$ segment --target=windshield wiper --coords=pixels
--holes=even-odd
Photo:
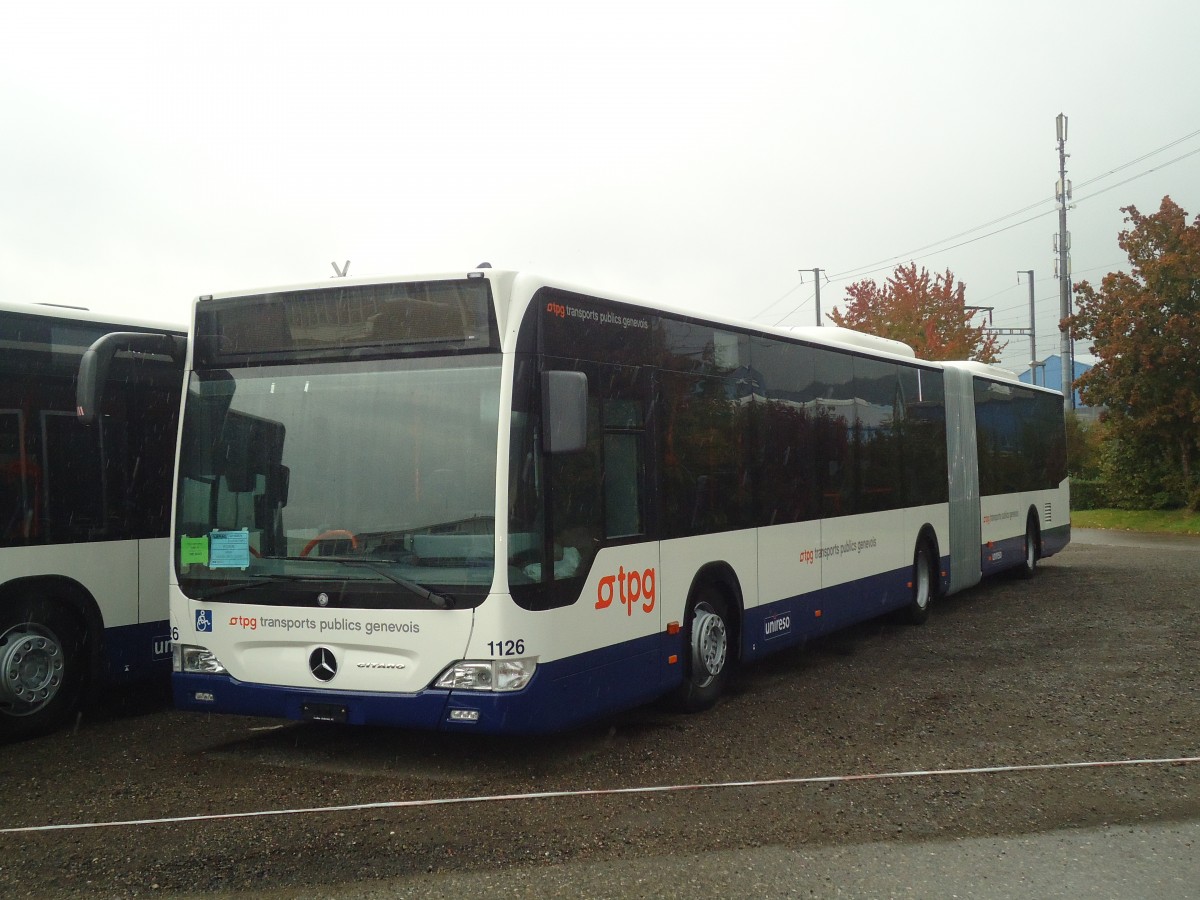
[[[341,579],[331,578],[315,578],[281,574],[264,574],[256,573],[245,576],[256,580],[227,585],[215,589],[195,598],[203,603],[220,596],[243,590],[249,590],[274,584],[302,581],[341,581]]]
[[[346,566],[363,568],[407,590],[440,609],[451,609],[456,607],[458,600],[451,594],[432,591],[417,583],[389,572],[371,563],[395,563],[391,560],[366,560],[342,557],[319,557],[320,562],[335,562]],[[282,583],[345,582],[344,578],[272,573],[268,574],[253,574],[246,576],[255,580],[220,587],[195,598],[203,603],[226,594]]]
[[[431,591],[418,583],[393,574],[378,566],[373,563],[395,564],[395,560],[377,559],[367,560],[351,557],[318,557],[322,561],[330,561],[353,567],[362,567],[411,592],[435,606],[442,609],[453,609],[457,604],[456,598],[450,594]]]

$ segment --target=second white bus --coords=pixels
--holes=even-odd
[[[0,740],[25,738],[61,726],[88,693],[105,684],[156,673],[165,681],[169,672],[170,650],[167,623],[167,586],[169,515],[183,365],[184,329],[146,320],[123,319],[59,306],[0,303]],[[116,354],[97,404],[94,428],[77,422],[76,377],[82,359],[94,341],[116,332],[134,332],[161,352]]]

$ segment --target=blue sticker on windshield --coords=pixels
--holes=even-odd
[[[214,531],[210,533],[209,544],[209,568],[246,568],[250,565],[249,530],[239,531]]]

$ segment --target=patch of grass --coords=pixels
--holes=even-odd
[[[1141,532],[1200,535],[1200,513],[1193,513],[1186,510],[1126,510],[1105,509],[1071,511],[1072,526],[1083,528],[1115,529]]]

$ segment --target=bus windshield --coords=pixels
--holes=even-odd
[[[495,479],[500,387],[500,356],[485,354],[471,356],[201,370],[190,375],[181,444],[176,527],[176,564],[182,590],[193,599],[286,605],[400,609],[477,605],[489,589],[494,568]]]

